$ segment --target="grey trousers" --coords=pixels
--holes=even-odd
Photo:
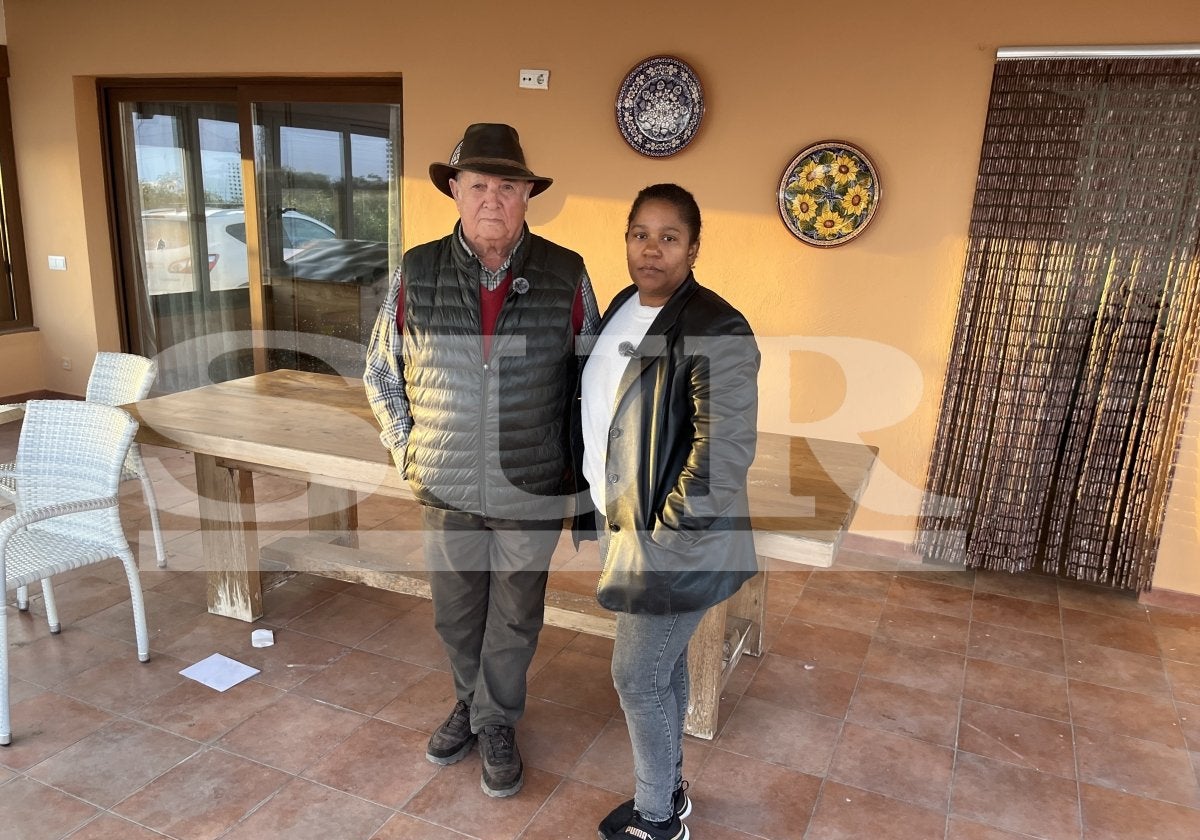
[[[474,515],[428,507],[424,509],[424,553],[430,576],[435,625],[449,657],[457,698],[470,705],[472,732],[494,724],[514,726],[524,712],[526,697],[526,676],[543,624],[544,602],[550,559],[561,533],[562,520],[529,522],[488,519]]]

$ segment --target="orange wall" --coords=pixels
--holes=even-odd
[[[623,217],[636,190],[651,182],[673,180],[695,191],[705,215],[705,235],[696,275],[743,309],[763,341],[763,429],[874,443],[882,457],[853,530],[905,541],[913,532],[933,432],[955,307],[995,49],[1003,45],[1200,43],[1200,20],[1193,0],[1011,0],[1005,3],[867,1],[837,11],[777,0],[693,3],[678,9],[617,0],[584,6],[559,0],[530,0],[518,6],[476,2],[444,4],[372,0],[262,2],[143,0],[98,4],[84,0],[5,0],[17,150],[40,343],[40,387],[81,393],[91,353],[117,344],[113,273],[91,83],[97,75],[212,74],[397,74],[404,81],[404,243],[410,245],[445,234],[454,219],[454,206],[427,182],[426,166],[447,156],[469,121],[505,121],[519,127],[532,168],[556,178],[554,187],[530,206],[534,229],[583,253],[603,304],[627,281],[621,242]],[[775,194],[782,167],[804,146],[823,139],[844,139],[872,156],[883,184],[883,200],[870,230],[844,247],[818,251],[793,239],[776,216]],[[614,93],[628,69],[646,56],[678,54],[695,68],[704,84],[707,112],[695,142],[676,157],[650,160],[627,148],[614,126]],[[1158,574],[1179,590],[1200,593],[1200,571],[1194,565],[1196,478],[1191,471],[1177,486]],[[521,66],[551,69],[549,92],[518,90],[515,78]],[[5,365],[0,365],[0,394],[27,389]],[[67,255],[68,272],[47,271],[48,254]],[[63,355],[83,362],[67,373],[58,364]],[[9,358],[13,340],[0,336],[0,353]]]

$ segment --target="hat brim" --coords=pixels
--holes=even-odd
[[[429,167],[430,177],[435,186],[445,195],[453,197],[449,183],[460,171],[469,171],[492,175],[507,179],[533,182],[530,198],[543,192],[553,183],[553,179],[534,175],[526,170],[501,164],[481,163],[475,164],[469,163],[453,165],[433,162]]]

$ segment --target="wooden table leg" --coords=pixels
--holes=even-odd
[[[208,566],[208,609],[210,613],[252,622],[262,616],[262,599],[258,561],[259,553],[255,515],[252,474],[248,471],[218,465],[216,457],[197,453],[195,459],[203,552]]]
[[[743,649],[743,653],[758,657],[763,649],[764,628],[766,615],[765,608],[767,589],[767,558],[759,558],[760,572],[745,582],[739,590],[728,601],[728,615],[748,619],[752,624]]]
[[[689,679],[689,706],[684,729],[687,734],[706,739],[715,737],[720,696],[723,680],[723,653],[728,600],[710,608],[700,623],[689,644],[688,657]]]
[[[332,543],[353,548],[359,547],[358,535],[357,491],[310,482],[308,486],[309,528],[311,532],[320,532],[330,535]]]

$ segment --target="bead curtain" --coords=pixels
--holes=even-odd
[[[1073,58],[1001,59],[994,72],[955,328],[915,547],[929,560],[996,570],[1041,572],[1133,590],[1149,589],[1178,444],[1197,360],[1200,277],[1200,58]]]

